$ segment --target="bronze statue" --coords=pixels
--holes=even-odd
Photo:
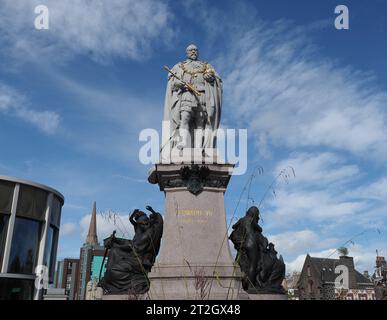
[[[273,243],[269,243],[266,237],[262,235],[262,228],[258,225],[259,219],[259,209],[253,205],[246,213],[245,217],[241,218],[237,223],[233,225],[233,231],[229,238],[232,241],[237,252],[236,260],[240,267],[244,275],[242,282],[243,289],[250,293],[284,293],[282,282],[285,276],[285,265],[281,255],[278,260],[276,251]]]
[[[100,284],[106,294],[116,294],[120,293],[139,294],[146,293],[149,289],[149,280],[147,276],[148,272],[150,272],[159,251],[161,239],[163,231],[163,220],[161,214],[154,211],[149,205],[145,208],[152,213],[148,216],[143,212],[137,209],[131,214],[129,219],[134,227],[135,234],[132,240],[129,240],[115,237],[115,232],[108,238],[104,240],[104,246],[109,252],[105,275],[101,280]]]

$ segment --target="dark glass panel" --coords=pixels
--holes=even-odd
[[[0,278],[0,300],[32,300],[33,296],[34,284],[34,280],[17,279],[7,278]]]
[[[7,229],[9,217],[8,215],[0,214],[0,267],[1,269],[3,258],[4,250],[6,239],[7,233]]]
[[[8,272],[13,273],[34,274],[39,248],[40,230],[41,223],[37,221],[21,218],[16,218],[15,223],[11,247],[10,257],[9,261]]]
[[[15,184],[7,181],[0,181],[0,213],[6,213],[10,214],[11,213],[11,209],[13,196]]]
[[[21,185],[19,194],[17,210],[17,215],[20,216],[26,217],[43,221],[45,220],[45,215],[47,204],[47,197],[48,195],[46,191],[34,187],[23,185]]]
[[[48,229],[45,249],[44,256],[43,264],[49,268],[49,282],[52,283],[54,278],[55,268],[55,260],[56,250],[58,238],[58,231],[55,227],[51,226]]]
[[[54,231],[52,227],[49,227],[47,231],[47,236],[46,241],[44,254],[43,265],[44,265],[48,267],[50,266],[51,250],[52,252],[53,241]]]
[[[61,226],[60,225],[60,221],[61,211],[62,204],[58,197],[54,196],[53,198],[51,211],[50,218],[50,224],[52,224],[57,227]]]

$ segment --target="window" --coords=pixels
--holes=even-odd
[[[45,265],[49,268],[49,282],[52,283],[54,278],[55,266],[55,257],[56,253],[54,249],[57,247],[58,235],[58,231],[55,227],[51,226],[48,228],[44,254],[43,263]]]
[[[4,214],[2,214],[0,213],[0,269],[1,269],[4,251],[5,244],[7,235],[7,231],[9,216]]]
[[[347,293],[346,300],[353,300],[353,295],[354,294],[350,293],[348,295]]]
[[[60,224],[61,210],[62,204],[58,197],[57,196],[53,196],[50,218],[50,224],[55,226],[59,228]]]
[[[17,216],[29,218],[37,220],[44,221],[45,219],[45,215],[47,204],[47,192],[30,186],[22,185],[20,187],[18,203],[17,208]]]
[[[309,281],[308,285],[309,293],[312,293],[313,291],[313,281]]]
[[[34,285],[34,281],[30,280],[6,278],[0,278],[0,300],[32,300],[33,294]]]
[[[37,221],[17,217],[15,220],[14,230],[9,261],[8,272],[13,273],[34,274],[37,258],[40,235],[41,223]]]
[[[309,265],[307,268],[307,274],[310,278],[311,274],[311,270]]]
[[[7,181],[0,181],[0,213],[9,214],[11,213],[12,202],[13,200],[13,196],[15,184]]]

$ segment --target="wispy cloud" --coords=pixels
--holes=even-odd
[[[41,111],[37,110],[30,106],[28,99],[22,94],[15,89],[1,83],[0,84],[0,113],[6,116],[11,116],[17,118],[34,126],[43,132],[47,134],[51,134],[55,133],[59,126],[60,122],[60,116],[57,112],[49,111]]]
[[[348,191],[348,195],[351,196],[355,196],[361,198],[377,200],[385,202],[387,198],[387,176],[382,176],[375,181],[371,181],[371,182],[360,187]]]
[[[85,1],[70,0],[66,1],[47,0],[43,2],[49,8],[50,21],[49,30],[34,30],[34,23],[35,15],[34,8],[43,3],[37,0],[26,1],[22,0],[3,0],[0,9],[1,18],[0,23],[0,40],[5,43],[6,54],[22,61],[40,59],[46,56],[58,61],[78,54],[87,55],[97,61],[104,62],[108,61],[113,57],[125,57],[133,59],[143,59],[151,52],[155,43],[160,44],[171,36],[173,32],[170,26],[171,16],[166,1],[146,0],[139,1],[135,0]]]
[[[130,223],[128,214],[118,213],[110,211],[105,211],[97,214],[97,231],[98,239],[100,242],[104,239],[110,236],[115,229],[117,232],[117,236],[126,238],[131,239],[134,235],[134,231],[133,227]],[[91,213],[82,217],[79,223],[81,229],[81,233],[82,239],[86,238],[91,218]]]
[[[275,197],[269,198],[265,202],[266,212],[272,221],[269,224],[278,224],[285,225],[292,221],[297,224],[300,218],[313,223],[317,221],[335,225],[349,221],[370,207],[370,204],[365,199],[349,196],[344,192],[354,182],[359,183],[360,171],[357,165],[348,163],[348,159],[331,152],[305,152],[291,153],[288,158],[278,161],[274,168],[276,173],[286,167],[291,166],[295,169],[296,177],[287,184],[278,184],[275,188]]]
[[[378,161],[386,159],[387,149],[387,119],[385,108],[387,101],[387,92],[381,89],[373,80],[372,75],[359,71],[321,56],[310,44],[303,27],[292,26],[289,22],[279,21],[266,25],[258,20],[255,25],[250,27],[241,27],[235,31],[229,46],[218,59],[225,75],[225,100],[228,105],[235,106],[232,117],[250,129],[250,134],[255,141],[258,151],[269,150],[274,147],[279,147],[291,149],[309,147],[324,147],[333,150],[343,150],[358,156]]]
[[[305,187],[310,184],[324,186],[331,183],[338,183],[343,184],[360,176],[360,168],[355,164],[347,164],[346,159],[331,152],[295,152],[290,155],[288,159],[279,162],[276,166],[275,172],[279,172],[284,168],[290,166],[293,168],[297,168],[296,175],[296,179],[292,180],[292,185],[301,185]]]
[[[74,223],[66,223],[62,225],[60,229],[60,236],[68,236],[72,235],[76,232],[77,228],[76,224]]]
[[[323,222],[336,225],[345,222],[364,212],[368,207],[368,203],[361,201],[343,199],[339,196],[335,196],[333,191],[310,191],[306,190],[290,191],[280,190],[276,192],[276,197],[270,204],[274,206],[273,211],[269,210],[265,214],[272,219],[271,223],[276,223],[283,226],[290,222],[294,226],[298,224],[300,220],[316,222]]]
[[[313,249],[314,250],[321,248],[329,247],[338,240],[333,238],[325,239],[321,239],[319,235],[315,232],[306,228],[305,230],[291,232],[287,232],[276,235],[269,236],[269,240],[274,243],[277,249],[276,250],[282,254],[283,252],[288,256],[290,256]]]

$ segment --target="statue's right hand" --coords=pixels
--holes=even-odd
[[[181,89],[185,87],[185,85],[181,80],[175,79],[174,82],[173,86],[176,90]]]

